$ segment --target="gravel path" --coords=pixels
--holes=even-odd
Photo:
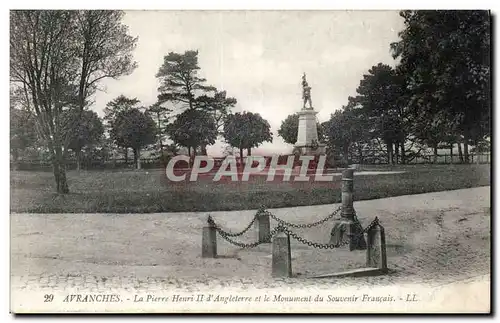
[[[207,213],[127,214],[11,214],[11,289],[20,291],[49,289],[62,291],[75,289],[94,292],[116,290],[143,291],[180,289],[184,291],[221,288],[256,289],[281,289],[306,288],[327,289],[342,286],[391,286],[410,283],[434,286],[480,277],[489,281],[490,269],[490,187],[468,189],[356,202],[354,206],[361,222],[366,225],[377,215],[386,232],[389,274],[377,277],[309,279],[308,276],[335,272],[364,266],[366,252],[360,251],[314,249],[292,240],[292,263],[294,279],[271,279],[271,245],[265,244],[249,250],[236,247],[218,237],[218,252],[221,257],[214,259],[201,259],[201,230]],[[309,223],[320,220],[339,206],[337,204],[269,210],[275,215],[290,222]],[[245,227],[255,215],[254,211],[210,212],[217,223],[231,231],[238,231]],[[332,222],[324,226],[310,229],[294,229],[296,233],[310,240],[328,243]],[[252,227],[239,241],[252,242],[256,240],[256,233]],[[271,227],[277,225],[271,220]]]

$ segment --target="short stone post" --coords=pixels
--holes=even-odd
[[[364,237],[359,235],[362,229],[355,221],[355,213],[353,205],[354,173],[354,169],[345,169],[342,174],[342,184],[341,197],[342,201],[341,212],[341,216],[339,220],[337,220],[331,232],[330,244],[341,244],[347,239],[349,239],[349,250],[362,250],[366,249],[366,243]]]
[[[213,221],[210,215],[209,215],[205,224],[203,228],[202,235],[202,258],[217,258],[217,238],[216,234],[217,234],[215,226]]]
[[[384,272],[386,272],[388,268],[387,265],[387,259],[386,248],[385,233],[384,228],[378,222],[378,218],[376,218],[377,223],[367,232],[367,243],[366,262],[366,266],[372,268],[377,268]]]
[[[273,238],[272,243],[272,277],[291,277],[292,274],[291,259],[290,238],[288,234],[280,230]]]
[[[270,218],[268,213],[266,212],[258,212],[256,215],[256,219],[254,223],[254,225],[256,229],[258,237],[257,237],[259,242],[264,243],[269,243],[271,242],[270,231]]]

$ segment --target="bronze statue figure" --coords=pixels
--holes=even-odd
[[[311,94],[311,88],[308,84],[306,78],[306,74],[304,73],[302,77],[303,97],[302,95],[303,101],[303,109],[306,109],[306,103],[309,102],[309,109],[313,109],[312,105]]]

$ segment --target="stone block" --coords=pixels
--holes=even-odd
[[[270,218],[269,214],[265,213],[257,214],[257,218],[254,224],[254,226],[256,229],[258,241],[264,243],[270,243],[271,241],[271,237],[269,236],[270,232]]]
[[[272,277],[291,277],[292,274],[291,259],[290,238],[289,235],[283,232],[279,232],[273,237],[272,244]]]
[[[387,257],[386,248],[385,233],[384,228],[379,224],[375,224],[367,233],[367,242],[366,265],[367,267],[378,268],[384,271],[387,271]]]
[[[207,221],[204,226],[202,230],[202,258],[217,258],[217,234],[216,229],[212,224]]]

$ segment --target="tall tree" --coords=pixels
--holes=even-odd
[[[344,164],[348,164],[350,154],[352,157],[352,150],[357,143],[358,153],[361,164],[363,157],[363,144],[367,141],[370,136],[368,127],[367,126],[367,118],[362,114],[363,110],[356,106],[354,101],[350,100],[347,106],[343,106],[342,110],[338,110],[333,113],[329,121],[324,123],[325,130],[328,146],[341,153],[344,160]]]
[[[166,125],[168,121],[168,115],[172,110],[163,106],[157,102],[149,107],[147,110],[155,120],[157,123],[156,128],[157,126],[157,133],[159,153],[161,159],[163,155],[163,149],[164,145],[163,143],[163,139],[166,133]]]
[[[258,146],[264,142],[272,142],[272,133],[270,130],[270,126],[267,120],[263,119],[258,113],[244,112],[242,113],[237,113],[228,115],[225,121],[224,128],[224,138],[231,146],[239,148],[240,152],[241,163],[243,164],[243,150],[247,148],[247,154],[251,156],[251,149]]]
[[[179,111],[198,109],[205,110],[210,113],[214,119],[219,133],[221,130],[224,118],[236,103],[236,99],[226,96],[226,91],[219,91],[214,87],[206,84],[206,79],[199,75],[200,68],[198,64],[198,51],[189,50],[182,53],[178,53],[170,52],[164,57],[164,61],[157,74],[156,77],[160,79],[160,83],[158,99],[159,103],[170,102],[177,106]],[[206,144],[200,146],[202,154],[206,154]]]
[[[47,144],[51,157],[57,193],[68,193],[69,189],[66,177],[65,162],[71,137],[64,134],[61,125],[61,116],[64,110],[71,107],[81,115],[83,110],[91,101],[92,96],[98,88],[99,82],[106,78],[114,78],[131,73],[136,66],[132,59],[132,53],[136,40],[127,34],[127,28],[120,23],[124,13],[115,11],[28,10],[10,12],[10,65],[11,83],[23,90],[29,104],[29,109],[34,112],[40,135]],[[80,121],[78,117],[75,126]]]
[[[214,87],[205,85],[206,79],[199,76],[197,72],[201,69],[198,64],[198,51],[188,50],[182,54],[170,52],[164,57],[164,61],[156,76],[160,81],[158,100],[161,103],[168,101],[179,105],[181,108],[196,109],[196,98],[200,95],[215,91]]]
[[[104,117],[108,130],[111,131],[112,125],[116,119],[118,114],[130,111],[132,109],[136,108],[140,101],[136,98],[129,98],[123,95],[121,95],[108,102],[104,110],[105,115]],[[127,142],[121,141],[114,141],[117,146],[123,148],[125,163],[128,164],[128,150],[131,146],[122,146]],[[120,143],[120,145],[117,144]]]
[[[407,10],[399,13],[404,20],[405,28],[400,34],[401,41],[391,44],[394,57],[400,58],[400,66],[408,77],[409,105],[421,115],[446,129],[450,129],[464,138],[464,158],[468,162],[468,144],[478,143],[490,135],[490,17],[489,11],[460,11],[452,10],[418,11]]]
[[[141,149],[150,144],[154,143],[156,138],[156,127],[155,123],[149,114],[142,112],[137,108],[131,108],[131,109],[117,113],[115,118],[112,123],[111,133],[111,137],[118,146],[127,147],[132,147],[134,154],[134,160],[137,169],[141,169],[141,159],[140,157]]]
[[[88,110],[84,110],[81,116],[75,110],[66,110],[63,114],[63,123],[67,128],[65,129],[70,137],[71,138],[69,143],[68,148],[74,151],[77,164],[77,170],[81,170],[81,155],[82,149],[99,143],[103,137],[104,131],[104,127],[102,122],[96,112]],[[80,118],[76,128],[73,128],[75,118]]]
[[[354,100],[363,107],[364,113],[368,118],[372,127],[372,132],[373,136],[380,138],[387,147],[388,163],[394,163],[394,144],[400,140],[404,131],[403,116],[401,110],[401,103],[400,99],[403,89],[401,77],[397,75],[394,69],[388,65],[380,63],[372,68],[363,77],[357,89],[358,96]]]
[[[136,108],[140,101],[136,98],[131,98],[127,97],[122,94],[107,103],[104,109],[105,116],[104,118],[107,122],[114,120],[118,113],[127,111],[133,108]]]
[[[203,95],[197,98],[196,103],[197,108],[208,112],[213,118],[216,125],[218,135],[222,135],[223,133],[224,120],[231,111],[231,108],[235,106],[237,102],[236,98],[231,97],[227,97],[226,91],[221,91],[215,90],[214,94],[213,96]],[[201,154],[207,156],[206,145],[201,145]]]
[[[187,147],[190,157],[192,152],[196,155],[196,148],[205,145],[214,144],[217,137],[217,128],[214,120],[211,114],[203,110],[188,109],[177,116],[176,120],[168,126],[168,132],[170,139],[180,146]]]

